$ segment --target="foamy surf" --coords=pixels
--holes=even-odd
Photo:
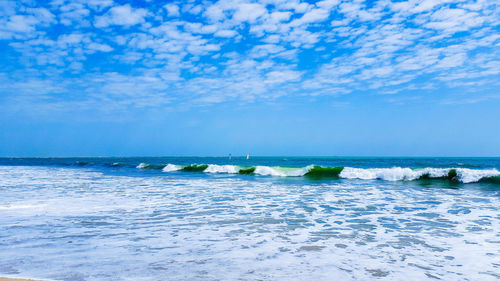
[[[101,280],[149,279],[161,280],[165,275],[177,279],[227,279],[227,276],[245,279],[267,279],[271,276],[296,276],[302,280],[370,280],[375,279],[402,280],[411,276],[415,280],[429,279],[430,274],[444,280],[495,280],[496,276],[483,273],[497,273],[500,193],[500,188],[483,188],[482,184],[463,186],[453,191],[436,188],[419,188],[419,184],[385,181],[391,179],[435,178],[438,187],[451,176],[465,182],[499,173],[492,168],[451,169],[459,165],[441,166],[431,169],[411,169],[404,165],[394,168],[380,165],[335,167],[307,165],[313,161],[294,162],[295,168],[282,167],[275,161],[211,162],[205,159],[160,161],[156,159],[118,159],[127,166],[91,168],[0,166],[0,222],[2,234],[0,257],[4,272],[13,268],[21,274],[37,271],[42,278],[98,276]],[[381,179],[317,181],[307,180],[276,180],[275,176],[261,176],[254,171],[290,176],[338,178],[350,171],[350,176]],[[172,172],[162,174],[161,170],[134,169],[140,162],[166,164],[162,169]],[[234,171],[239,173],[225,176],[201,176],[209,171]],[[187,163],[220,163],[209,169],[209,165]],[[61,253],[65,253],[63,264],[59,260]],[[161,270],[151,270],[151,266],[159,266]],[[210,274],[200,276],[201,270]],[[102,248],[88,245],[107,245]],[[241,176],[242,172],[255,176]],[[133,247],[123,247],[133,242]]]
[[[481,170],[477,170],[465,168],[459,168],[457,169],[456,169],[459,176],[460,181],[464,183],[471,183],[480,181],[484,179],[488,179],[496,177],[500,177],[500,173],[498,170],[494,169]]]
[[[255,169],[254,174],[265,176],[278,176],[282,177],[286,176],[286,174],[270,167],[266,166],[256,166]]]
[[[311,165],[303,167],[296,167],[266,166],[260,165],[253,167],[248,167],[233,165],[197,164],[182,166],[173,164],[169,164],[162,167],[164,172],[173,172],[178,171],[191,172],[217,173],[268,176],[283,177],[298,177],[327,178],[359,179],[364,180],[403,181],[411,181],[425,179],[441,179],[464,183],[470,183],[488,180],[491,182],[498,182],[500,176],[500,172],[495,169],[486,169],[482,170],[478,169],[460,168],[430,168],[432,167],[414,169],[401,167],[383,168],[366,168],[344,167],[326,167]],[[140,169],[152,169],[152,164],[141,163],[136,167]]]
[[[143,162],[136,166],[136,168],[146,170],[150,169],[154,170],[158,170],[162,169],[167,165],[162,165],[147,163]]]
[[[254,174],[265,176],[291,177],[299,177],[303,176],[309,172],[309,171],[315,166],[311,165],[306,167],[301,168],[289,167],[283,167],[275,166],[277,167],[260,166],[256,166],[255,169]]]
[[[434,168],[414,169],[397,167],[389,168],[376,168],[368,169],[345,167],[339,175],[339,177],[349,179],[357,179],[372,180],[377,179],[389,181],[410,181],[418,179],[427,174],[429,178],[439,178],[447,176],[450,170],[451,169]]]
[[[177,171],[181,169],[182,169],[182,167],[177,165],[171,164],[169,164],[165,166],[162,170],[164,172],[170,172]]]
[[[389,181],[411,181],[421,179],[439,179],[444,178],[464,183],[469,183],[478,182],[484,179],[500,176],[500,172],[495,169],[481,170],[477,170],[465,168],[432,168],[414,169],[397,167],[389,168],[380,168],[366,169],[345,167],[339,175],[339,178],[372,180],[377,179]]]
[[[222,173],[237,174],[240,169],[240,167],[232,165],[218,165],[210,164],[212,165],[208,165],[208,167],[202,172],[211,173]]]
[[[7,205],[0,205],[0,210],[10,210],[23,209],[27,209],[42,208],[46,206],[46,204],[9,204]]]

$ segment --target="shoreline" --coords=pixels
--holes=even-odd
[[[14,278],[4,277],[0,277],[0,281],[41,281],[39,280],[24,278]]]

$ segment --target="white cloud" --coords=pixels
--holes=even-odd
[[[478,13],[474,12],[468,12],[462,9],[454,9],[442,8],[435,12],[431,16],[431,21],[424,24],[426,27],[441,30],[445,32],[452,33],[459,31],[463,31],[474,27],[482,25],[484,21],[482,17]]]
[[[55,16],[48,10],[44,8],[29,8],[24,10],[24,14],[17,14],[5,15],[2,17],[0,17],[0,39],[23,38],[32,37],[36,35],[35,32],[37,27],[45,27],[55,22]]]
[[[316,3],[316,7],[317,6],[321,8],[327,9],[331,9],[336,6],[340,3],[340,0],[324,0]]]
[[[179,9],[179,7],[177,5],[173,4],[168,4],[164,6],[168,13],[168,16],[171,17],[176,17],[180,16]]]
[[[463,65],[467,58],[466,54],[462,53],[457,53],[459,54],[454,54],[446,57],[444,58],[440,61],[439,62],[436,67],[439,68],[451,68]]]
[[[271,23],[278,24],[279,22],[288,21],[293,13],[287,11],[285,12],[281,11],[277,11],[272,13],[271,13],[269,17]]]
[[[113,49],[113,48],[106,44],[101,44],[93,42],[88,45],[87,46],[88,49],[93,51],[108,52],[112,51]]]
[[[148,12],[146,10],[141,8],[137,9],[133,9],[130,5],[126,4],[127,5],[113,7],[104,15],[97,18],[93,24],[97,27],[106,27],[112,25],[132,26],[144,22],[144,18]]]
[[[217,25],[204,25],[200,23],[198,23],[184,22],[184,27],[188,32],[198,34],[206,34],[215,33],[217,30]]]
[[[182,10],[183,12],[191,14],[196,15],[200,14],[203,10],[203,6],[201,5],[185,4],[182,6]]]
[[[47,25],[53,23],[55,23],[55,16],[48,10],[44,8],[28,8],[30,9],[26,9],[26,12],[33,15],[37,20],[39,24]]]
[[[90,14],[90,10],[85,7],[83,3],[70,3],[59,8],[61,13],[58,15],[60,23],[61,23],[67,26],[74,24],[86,26],[90,26],[90,22],[88,20]]]
[[[100,11],[101,10],[112,5],[113,5],[113,0],[83,0],[82,2],[86,4],[93,9]]]
[[[232,30],[220,30],[213,34],[217,37],[226,37],[228,38],[236,36],[238,33],[236,31]]]
[[[304,14],[302,17],[291,22],[290,26],[297,26],[305,24],[308,24],[316,22],[320,22],[325,20],[328,19],[329,15],[330,14],[328,10],[322,9],[314,9]]]
[[[247,3],[243,4],[239,4],[236,11],[233,16],[233,19],[240,22],[245,22],[253,23],[260,17],[266,14],[267,13],[267,9],[262,5],[257,3]]]
[[[204,25],[195,33],[202,33],[204,34],[213,33],[217,30],[217,26],[215,25]]]
[[[33,16],[17,15],[15,15],[10,17],[8,21],[5,25],[4,30],[8,30],[14,32],[18,32],[25,33],[32,32],[34,31],[36,26],[35,26],[38,22],[38,20]]]
[[[325,0],[311,4],[298,0],[267,0],[263,1],[231,0],[195,3],[188,1],[171,3],[163,6],[161,13],[148,8],[137,8],[129,5],[113,6],[112,0],[72,1],[54,1],[42,8],[35,2],[0,4],[0,37],[8,48],[18,53],[8,56],[34,77],[45,75],[55,81],[61,81],[65,72],[81,74],[81,81],[72,81],[85,96],[89,103],[111,101],[117,96],[127,98],[129,105],[146,106],[165,105],[174,102],[203,104],[238,100],[246,102],[276,98],[285,95],[297,93],[304,95],[332,95],[367,90],[392,94],[411,89],[435,89],[441,87],[465,87],[498,86],[500,35],[496,33],[499,12],[493,0],[474,2],[464,1],[456,2],[444,1],[372,2]],[[129,74],[105,72],[118,63],[134,65],[134,74]],[[102,62],[87,61],[87,55],[101,51]],[[61,91],[73,92],[70,83],[61,83]],[[31,88],[42,85],[32,82]]]
[[[286,50],[284,47],[272,44],[263,44],[265,45],[260,45],[254,46],[250,53],[250,56],[255,58],[266,57],[277,54]]]
[[[267,75],[266,83],[282,83],[301,80],[300,79],[301,75],[301,73],[297,71],[287,70],[283,70],[285,71],[274,71],[267,73],[266,77]]]
[[[205,17],[207,17],[211,22],[215,22],[220,21],[226,18],[226,17],[224,14],[224,10],[220,7],[216,5],[212,5],[208,7],[204,13]]]
[[[424,0],[416,5],[411,11],[415,13],[424,12],[424,11],[428,11],[441,4],[446,1],[432,0]],[[450,2],[449,0],[448,2]]]

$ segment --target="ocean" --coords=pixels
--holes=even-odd
[[[500,158],[408,158],[312,157],[210,157],[95,157],[91,158],[0,158],[0,276],[56,280],[433,280],[500,280]]]

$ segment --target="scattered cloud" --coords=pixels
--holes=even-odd
[[[94,25],[99,28],[106,27],[111,25],[132,26],[144,22],[144,18],[148,12],[144,9],[140,8],[134,9],[128,4],[125,5],[112,7],[108,12],[103,15],[96,18]]]
[[[180,16],[179,9],[179,7],[177,5],[173,4],[168,4],[164,6],[168,13],[168,16],[171,17],[176,17]]]
[[[178,2],[164,3],[148,2],[147,8],[132,4],[119,5],[111,0],[27,2],[6,0],[0,3],[0,40],[5,56],[2,60],[2,91],[10,102],[22,99],[31,103],[45,103],[59,106],[74,101],[93,108],[98,103],[112,104],[116,107],[150,107],[175,105],[205,105],[230,101],[247,102],[284,98],[297,94],[303,96],[354,94],[368,91],[396,96],[402,91],[419,90],[437,93],[436,89],[458,89],[463,93],[465,89],[483,89],[489,94],[462,99],[480,102],[499,95],[489,89],[500,88],[500,41],[499,28],[500,8],[494,0],[471,1],[417,0],[402,2],[380,1],[370,2],[327,0],[317,2],[270,0],[255,1],[237,0],[223,0],[212,2]]]

